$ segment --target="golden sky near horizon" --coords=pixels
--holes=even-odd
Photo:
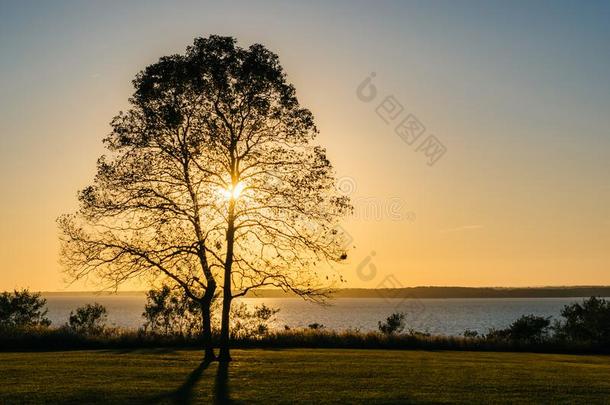
[[[29,287],[35,290],[94,289],[95,284],[66,285],[58,261],[58,233],[54,218],[76,207],[76,191],[90,182],[112,117],[126,107],[134,74],[161,56],[184,51],[196,36],[234,35],[243,47],[258,41],[277,53],[301,103],[314,113],[320,133],[318,141],[325,148],[356,208],[355,216],[343,224],[355,245],[347,263],[337,268],[353,287],[437,285],[483,286],[610,285],[610,80],[610,49],[609,5],[590,3],[580,6],[552,2],[500,4],[471,2],[458,6],[450,2],[400,3],[321,2],[298,6],[286,3],[233,4],[182,3],[179,7],[134,2],[127,5],[64,3],[34,5],[0,5],[0,186],[0,290]],[[394,130],[411,113],[426,129],[410,146]],[[447,150],[433,165],[420,149],[432,134]],[[376,96],[368,102],[357,89],[373,71]],[[396,117],[382,109],[394,98]]]

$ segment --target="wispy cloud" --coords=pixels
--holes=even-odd
[[[463,225],[465,226],[461,226],[453,228],[448,228],[439,230],[439,232],[444,233],[456,232],[476,229],[480,229],[484,227],[483,225]]]

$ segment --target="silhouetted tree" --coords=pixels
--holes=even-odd
[[[517,340],[535,342],[540,342],[549,335],[550,317],[543,317],[532,315],[523,315],[512,323],[509,327],[510,337],[513,340]]]
[[[467,329],[465,331],[464,329],[463,336],[466,338],[477,338],[479,335],[478,331]]]
[[[251,309],[244,303],[231,307],[231,335],[236,338],[261,338],[269,332],[269,324],[273,321],[275,316],[280,310],[276,308],[272,308],[262,304]]]
[[[405,313],[394,313],[388,317],[384,322],[378,322],[378,328],[383,334],[390,335],[395,333],[399,333],[403,331],[405,327]]]
[[[77,214],[60,217],[59,223],[63,233],[63,257],[69,273],[76,279],[93,274],[115,285],[142,275],[163,276],[180,286],[187,296],[201,305],[206,356],[214,356],[211,347],[210,306],[219,283],[223,294],[220,360],[229,361],[229,328],[231,301],[260,286],[274,286],[307,298],[324,297],[326,291],[320,286],[314,268],[322,262],[333,263],[345,257],[343,237],[336,227],[339,217],[352,211],[349,200],[336,191],[334,173],[323,148],[311,143],[317,133],[310,111],[299,106],[293,86],[287,83],[277,56],[258,43],[244,50],[230,37],[197,38],[184,55],[164,57],[137,75],[130,109],[112,120],[113,131],[105,142],[112,156],[100,158],[94,184],[80,192],[81,208]]]
[[[146,320],[144,327],[145,330],[157,333],[162,333],[167,335],[172,334],[184,336],[198,335],[202,333],[201,324],[201,307],[194,301],[189,298],[179,291],[173,290],[168,285],[164,285],[158,289],[153,289],[147,292],[147,300],[144,311],[142,315]]]
[[[549,337],[551,320],[550,322],[550,317],[542,317],[534,315],[522,315],[522,316],[510,324],[508,328],[502,329],[491,328],[484,336],[485,339],[492,340],[521,341],[522,342],[538,343],[542,342]]]
[[[4,292],[0,295],[0,328],[16,328],[34,326],[48,326],[51,322],[46,317],[47,312],[46,305],[46,299],[42,298],[40,293],[30,293],[26,288],[20,291],[16,290],[12,293]]]
[[[87,304],[77,308],[75,311],[71,311],[69,316],[68,327],[75,332],[80,334],[91,335],[99,334],[104,330],[107,319],[107,310],[103,305],[96,303],[92,304]]]
[[[558,337],[576,341],[589,341],[606,344],[610,343],[610,302],[602,298],[592,297],[585,300],[581,303],[576,303],[564,306],[561,314],[566,320],[555,325],[556,332]]]

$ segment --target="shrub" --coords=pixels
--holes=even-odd
[[[467,329],[463,332],[463,336],[466,338],[475,338],[479,336],[479,333],[476,331],[468,329]]]
[[[78,334],[93,335],[102,333],[107,325],[105,325],[107,318],[107,311],[105,307],[97,303],[92,304],[87,304],[84,306],[77,308],[75,312],[70,312],[68,324],[68,328]]]
[[[315,322],[316,323],[309,324],[308,327],[309,329],[316,330],[320,330],[325,328],[326,327],[322,324]]]
[[[407,330],[407,334],[411,336],[420,337],[428,337],[432,336],[431,333],[430,333],[426,331],[419,331],[412,328],[410,328]]]
[[[405,327],[405,313],[394,313],[388,317],[384,322],[378,322],[378,327],[380,332],[387,335],[391,335],[395,333],[399,333],[403,331]]]
[[[531,315],[523,315],[511,324],[507,329],[490,329],[488,333],[482,337],[488,340],[507,340],[521,342],[540,343],[546,340],[549,336],[551,321],[550,317],[546,318],[541,316]]]
[[[42,298],[40,293],[31,293],[26,289],[19,291],[15,290],[13,293],[5,292],[0,295],[0,328],[16,328],[36,326],[49,326],[51,322],[46,317],[47,312],[46,305],[46,299]]]
[[[485,338],[489,340],[507,340],[524,342],[537,343],[543,342],[545,340],[549,337],[550,323],[551,325],[550,317],[548,318],[532,315],[523,315],[512,323],[507,329],[490,329]]]
[[[492,341],[505,341],[510,340],[510,330],[508,329],[498,329],[492,328],[488,330],[488,333],[483,336],[484,339]]]
[[[172,290],[169,286],[165,285],[158,289],[153,289],[147,292],[147,301],[145,305],[145,309],[142,315],[145,319],[144,330],[160,334],[186,336],[196,336],[200,334],[202,329],[201,307],[194,301],[189,298],[179,291]]]
[[[511,339],[534,342],[540,342],[548,337],[550,322],[550,317],[548,318],[532,315],[524,315],[512,323],[509,327],[510,335]]]
[[[241,303],[231,308],[231,317],[232,321],[231,336],[235,338],[259,338],[265,336],[269,331],[269,325],[274,319],[275,314],[279,313],[279,309],[272,308],[265,305],[255,306],[251,311],[245,303]]]
[[[574,341],[588,341],[607,344],[610,343],[610,302],[602,298],[592,297],[580,303],[575,303],[564,307],[560,315],[565,318],[565,322],[559,322],[554,326],[558,337]]]

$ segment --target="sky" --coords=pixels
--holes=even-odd
[[[110,119],[127,106],[134,74],[164,55],[182,53],[194,38],[214,34],[234,36],[243,47],[258,42],[277,53],[302,105],[313,111],[320,134],[318,138],[338,172],[340,188],[353,199],[356,214],[342,225],[353,241],[347,263],[336,268],[349,282],[344,286],[370,288],[426,285],[491,286],[610,285],[610,2],[520,1],[474,1],[360,2],[356,1],[258,2],[87,2],[75,1],[33,2],[0,2],[0,290],[26,287],[43,291],[92,290],[93,283],[68,284],[59,264],[57,216],[76,209],[76,192],[92,181],[96,160],[104,151],[101,140],[110,130]],[[398,125],[414,118],[426,130],[410,144],[395,132]]]

